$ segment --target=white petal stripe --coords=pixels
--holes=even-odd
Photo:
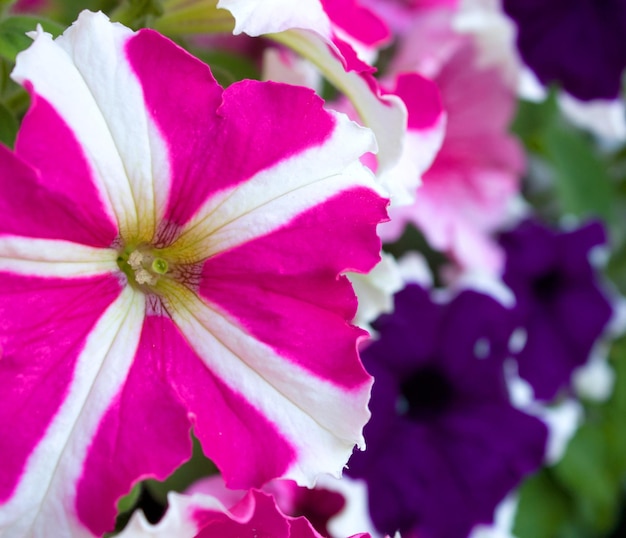
[[[118,255],[117,251],[113,249],[96,248],[61,240],[36,239],[14,236],[0,237],[0,271],[18,274],[45,277],[85,277],[120,271],[116,261]]]

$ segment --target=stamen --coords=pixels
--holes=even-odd
[[[138,284],[143,285],[141,284],[155,285],[157,281],[157,277],[153,275],[145,269],[142,268],[135,272],[135,279]]]
[[[136,271],[141,268],[142,264],[141,263],[143,259],[143,257],[142,253],[137,250],[134,250],[130,255],[128,259],[128,263],[131,268]]]

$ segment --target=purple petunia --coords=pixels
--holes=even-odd
[[[626,64],[626,3],[622,0],[503,0],[503,9],[516,22],[518,29],[517,44],[523,59],[534,72],[542,83],[559,82],[567,92],[582,100],[603,99],[613,99],[618,96],[621,85],[621,76]]]
[[[575,230],[567,232],[554,231],[530,220],[500,237],[507,258],[503,279],[515,294],[517,323],[526,332],[526,343],[517,354],[520,376],[531,384],[537,398],[547,400],[553,398],[560,389],[569,386],[573,371],[586,362],[594,344],[604,330],[612,315],[612,306],[599,286],[596,272],[589,260],[590,249],[606,242],[604,230],[599,222],[594,222]]]
[[[371,402],[372,419],[365,429],[367,451],[355,453],[349,463],[348,475],[367,480],[371,518],[380,531],[392,535],[397,529],[405,536],[415,533],[421,537],[452,538],[466,537],[475,524],[492,521],[495,507],[522,478],[542,463],[548,430],[541,421],[514,408],[510,403],[502,368],[512,327],[510,313],[491,297],[469,290],[463,291],[447,304],[434,303],[422,287],[411,284],[395,296],[395,313],[380,317],[375,326],[381,337],[362,352],[365,367],[376,377]]]

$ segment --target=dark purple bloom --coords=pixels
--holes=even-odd
[[[517,44],[523,59],[534,72],[542,83],[559,82],[565,90],[579,99],[588,100],[600,98],[611,99],[618,97],[621,85],[621,76],[626,64],[626,2],[622,0],[503,0],[504,11],[516,22],[518,29]]]
[[[448,304],[435,304],[423,289],[416,285],[409,285],[395,296],[395,313],[380,318],[374,325],[381,337],[362,352],[363,363],[375,379],[371,403],[372,418],[365,428],[367,451],[355,453],[349,463],[348,475],[367,480],[371,518],[380,531],[392,535],[398,529],[406,536],[414,532],[421,538],[464,538],[475,524],[492,522],[494,508],[523,477],[541,464],[548,430],[539,419],[524,414],[510,404],[502,368],[512,327],[509,312],[492,298],[473,291],[464,291]]]
[[[592,347],[605,328],[612,315],[612,305],[600,289],[596,272],[589,260],[589,253],[593,247],[604,244],[606,239],[602,225],[597,221],[570,232],[553,231],[533,221],[525,221],[516,229],[503,235],[500,240],[506,254],[506,262],[503,280],[515,293],[517,304],[515,310],[517,322],[526,332],[526,344],[517,355],[520,376],[530,383],[538,399],[551,400],[561,388],[569,386],[572,372],[587,361]]]

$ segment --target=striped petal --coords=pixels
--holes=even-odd
[[[16,152],[56,184],[56,188],[73,201],[82,202],[86,197],[91,206],[99,206],[100,218],[116,221],[122,236],[137,241],[149,241],[153,237],[157,219],[167,198],[169,170],[164,144],[148,114],[141,87],[129,63],[124,60],[126,43],[133,35],[132,31],[118,24],[110,24],[105,15],[83,12],[75,24],[56,40],[39,29],[30,48],[19,54],[12,78],[29,89],[35,103],[18,137]],[[73,188],[78,182],[83,186],[79,194]]]
[[[47,536],[52,523],[58,537],[91,536],[82,524],[76,507],[76,484],[84,470],[85,456],[108,404],[126,377],[132,360],[143,313],[143,302],[140,296],[128,288],[122,292],[118,278],[110,275],[68,279],[45,278],[5,273],[0,280],[0,314],[2,321],[2,359],[0,369],[2,399],[0,449],[5,462],[0,471],[0,528],[5,536]]]

